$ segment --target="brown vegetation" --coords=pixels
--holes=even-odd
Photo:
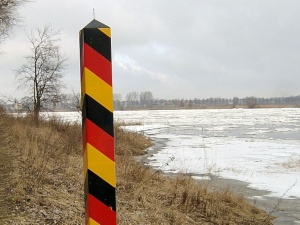
[[[287,161],[283,163],[282,162],[282,166],[287,169],[295,169],[300,168],[300,158],[298,157],[294,157],[296,158],[292,158]]]
[[[82,186],[83,186],[82,161],[80,156],[81,148],[80,144],[81,136],[80,126],[76,125],[64,124],[54,120],[46,123],[41,122],[37,128],[33,122],[33,118],[14,118],[1,115],[1,126],[5,128],[5,132],[8,133],[9,141],[6,151],[15,157],[11,161],[12,167],[9,172],[10,180],[6,187],[7,202],[9,202],[9,209],[7,212],[6,218],[1,224],[83,224],[83,211],[84,213]]]
[[[1,165],[12,165],[8,167],[0,167],[1,171],[7,174],[5,183],[1,183],[0,196],[5,196],[5,201],[0,201],[0,224],[84,224],[83,183],[83,176],[81,142],[81,126],[74,124],[66,124],[56,120],[39,123],[39,127],[34,125],[31,118],[14,118],[1,113],[0,120],[1,137],[0,141]],[[179,176],[175,178],[164,176],[136,162],[132,156],[143,154],[145,149],[152,143],[142,135],[125,131],[116,126],[115,128],[117,177],[117,206],[118,224],[209,224],[272,224],[272,218],[263,211],[248,204],[242,196],[236,196],[228,190],[218,191],[212,191],[203,183],[196,182],[187,176]],[[6,154],[6,158],[2,158],[3,154]]]

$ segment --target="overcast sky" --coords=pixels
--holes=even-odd
[[[120,93],[124,101],[127,93],[133,91],[151,91],[154,97],[167,99],[180,98],[239,97],[253,96],[260,97],[268,97],[300,95],[300,0],[186,0],[182,1],[166,0],[133,0],[129,1],[115,0],[36,0],[20,8],[19,13],[23,20],[23,26],[14,29],[10,37],[0,47],[5,54],[0,55],[0,80],[1,84],[0,95],[11,96],[21,95],[21,91],[16,91],[14,82],[15,74],[13,70],[20,68],[24,62],[24,56],[30,54],[28,40],[24,32],[50,24],[55,29],[62,29],[61,38],[62,52],[69,58],[64,79],[67,88],[66,92],[79,92],[80,88],[79,61],[79,45],[78,41],[79,31],[93,19],[93,7],[95,11],[95,19],[111,27],[112,31],[113,88],[115,93]]]

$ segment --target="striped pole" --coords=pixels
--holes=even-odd
[[[116,224],[116,199],[115,194],[116,180],[114,150],[113,110],[112,76],[111,53],[111,28],[95,20],[93,20],[85,27],[80,32],[80,56],[81,78],[81,95],[83,139],[84,174],[85,184],[84,192],[85,196],[85,206],[86,224],[91,225],[112,225]]]

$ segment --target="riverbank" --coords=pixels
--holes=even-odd
[[[227,179],[211,174],[188,174],[188,176],[195,177],[202,186],[204,182],[208,186],[210,190],[218,191],[227,189],[231,191],[236,195],[240,195],[244,197],[250,204],[263,210],[271,217],[274,216],[274,225],[293,225],[300,224],[300,198],[288,199],[284,199],[285,196],[279,197],[275,197],[267,196],[271,193],[265,190],[261,190],[249,188],[249,183],[233,179]],[[165,145],[165,140],[161,139],[159,140],[153,140],[155,145],[148,149],[147,150],[145,155],[135,157],[138,161],[148,166],[150,165],[149,158],[160,151]],[[176,177],[178,174],[170,173],[165,173],[166,176]],[[287,188],[286,192],[290,191]]]
[[[271,215],[276,217],[274,221],[274,225],[293,225],[300,224],[300,199],[298,198],[293,199],[289,199],[267,196],[271,193],[269,191],[253,189],[248,187],[249,183],[231,179],[226,179],[211,175],[210,174],[211,180],[207,183],[212,187],[216,189],[220,188],[228,188],[234,192],[234,193],[243,195],[247,200],[251,204],[256,206],[262,209]]]

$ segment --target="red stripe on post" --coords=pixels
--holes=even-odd
[[[114,148],[114,138],[112,137],[92,122],[88,119],[86,119],[83,133],[85,134],[85,137],[83,137],[83,143],[85,147],[87,143],[91,144],[91,145],[113,161],[115,161]]]
[[[86,212],[89,216],[91,218],[101,225],[109,225],[116,224],[116,212],[98,200],[93,196],[89,194],[88,197],[87,204],[90,204],[85,208],[89,208],[89,212]]]
[[[88,68],[90,70],[96,75],[104,81],[111,86],[112,86],[112,79],[111,62],[105,58],[92,48],[88,45],[85,42],[84,47],[84,67]]]

